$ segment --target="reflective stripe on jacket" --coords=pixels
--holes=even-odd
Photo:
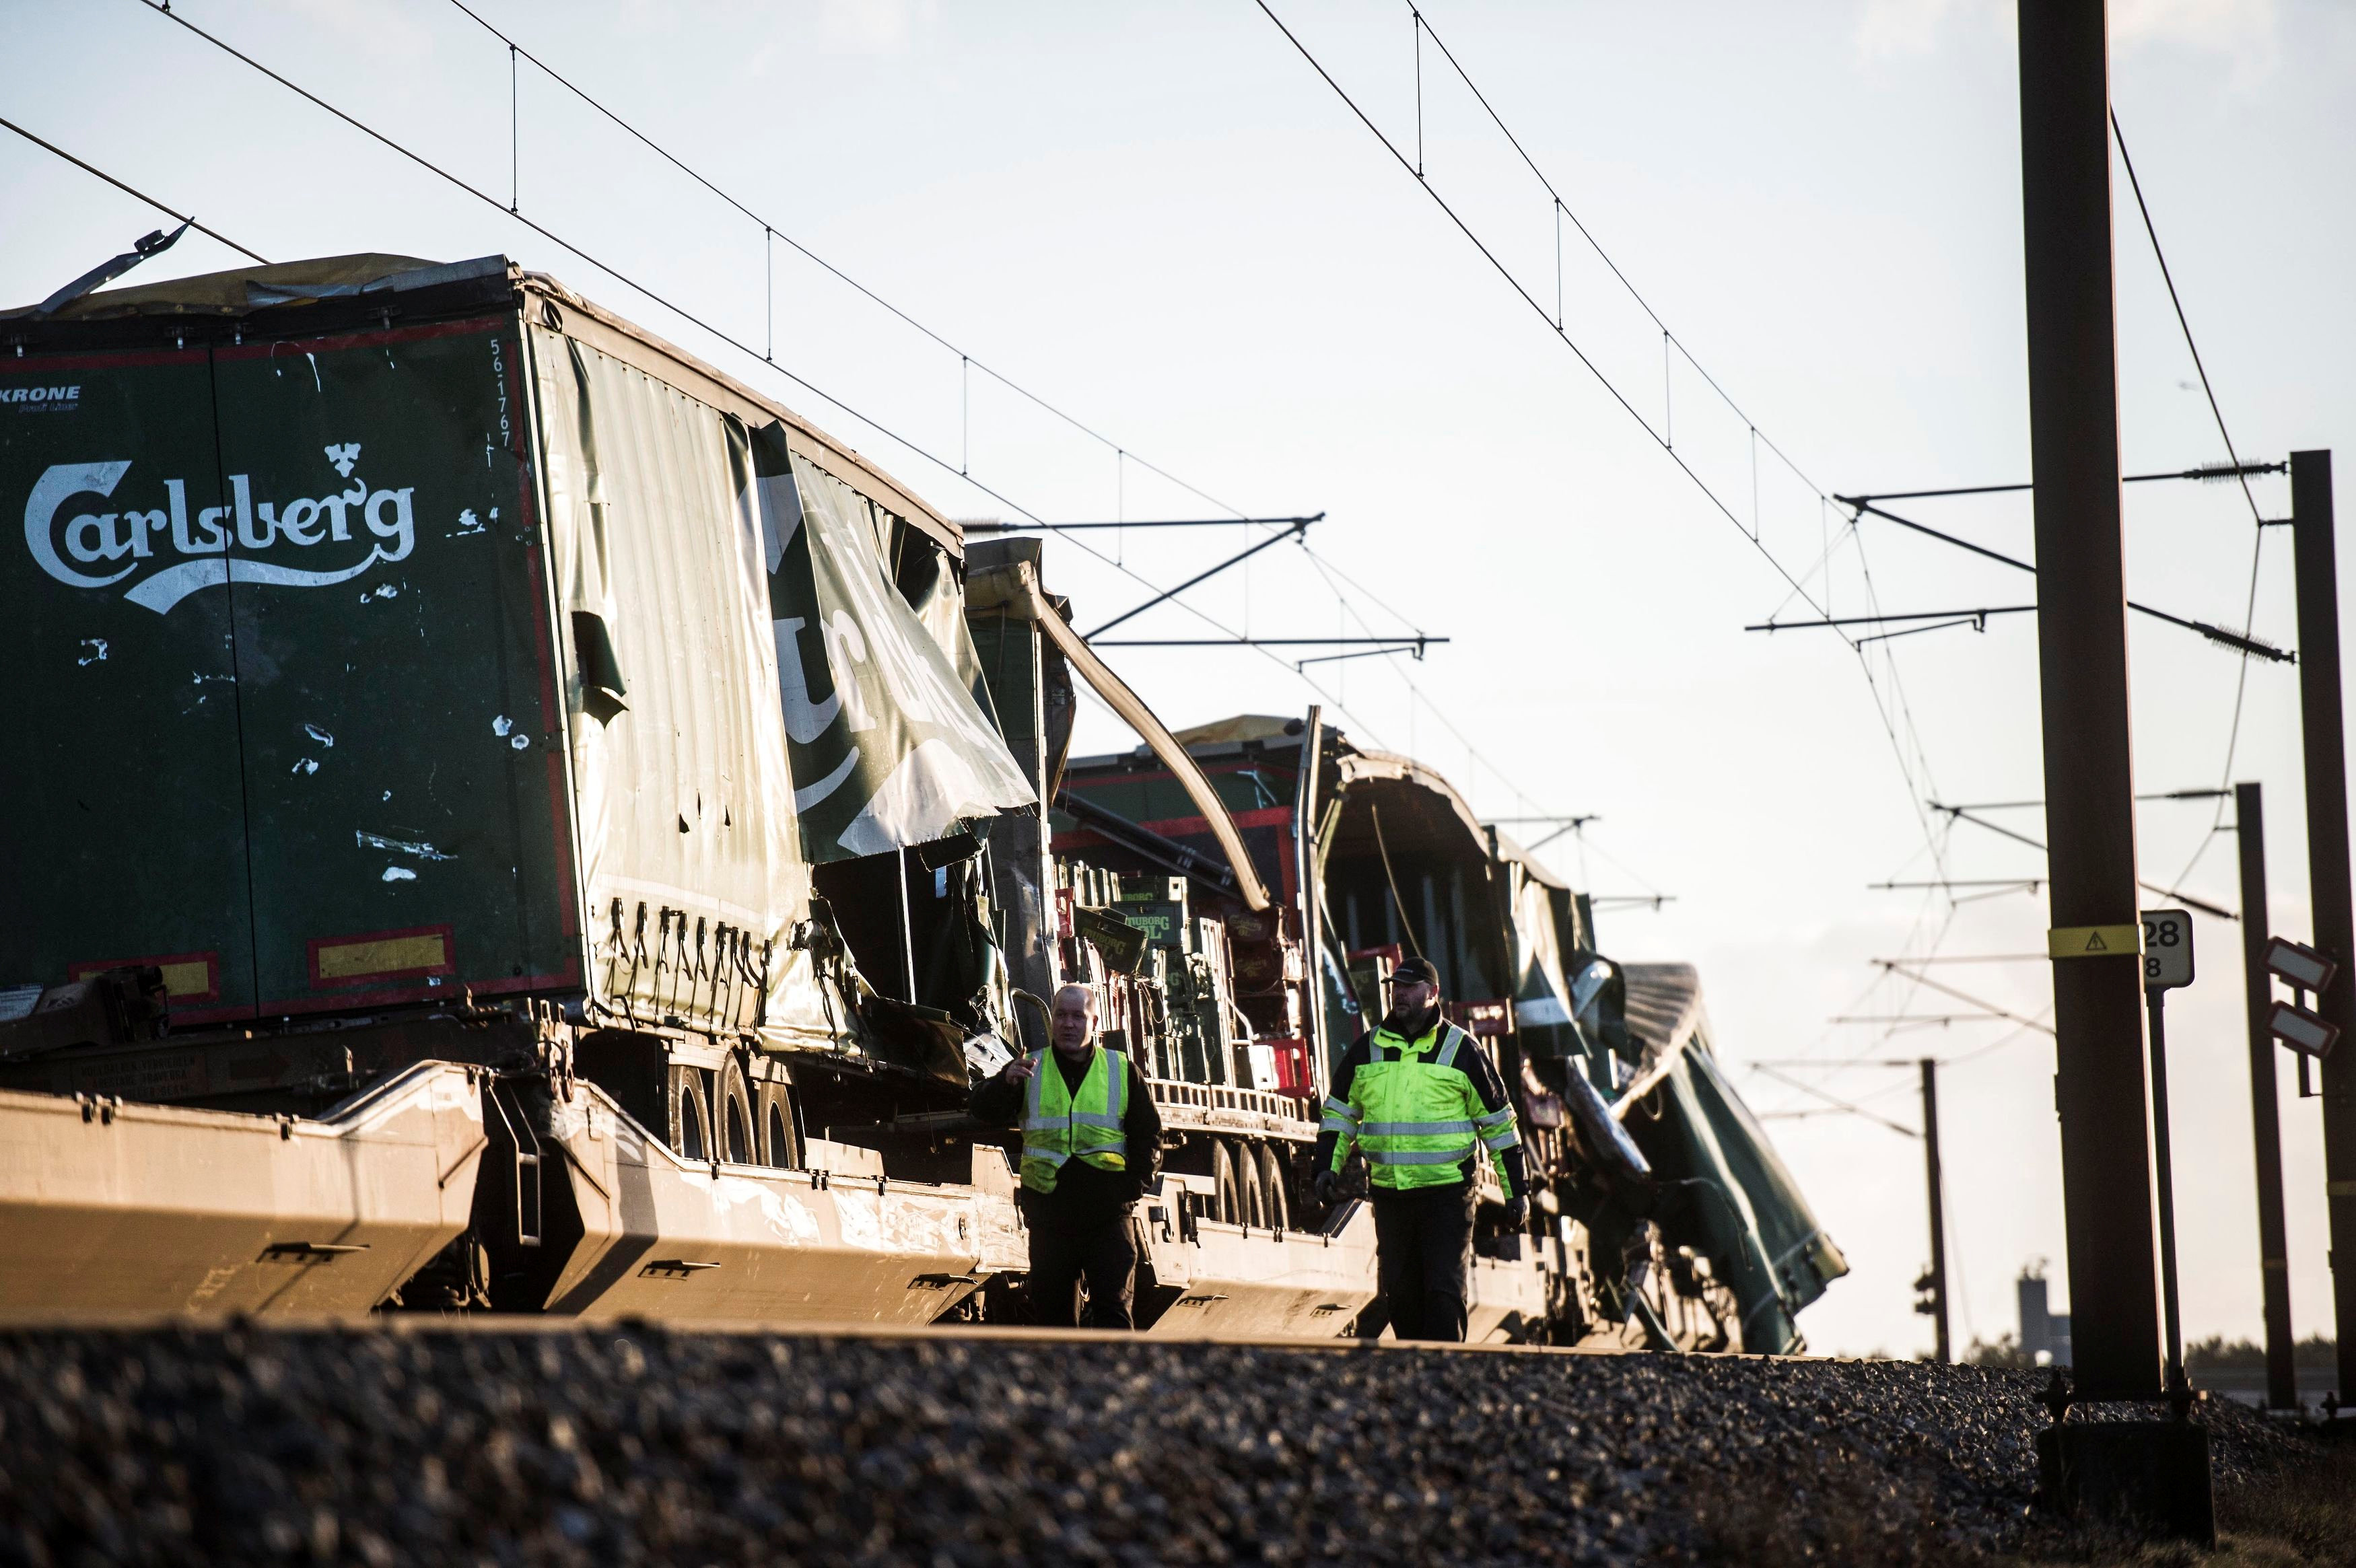
[[[1127,1145],[1124,1125],[1130,1065],[1123,1054],[1097,1045],[1077,1092],[1070,1090],[1052,1050],[1033,1053],[1033,1070],[1028,1082],[1024,1113],[1022,1181],[1027,1189],[1043,1193],[1055,1191],[1062,1165],[1075,1157],[1106,1171],[1121,1171],[1127,1168]]]
[[[1368,1060],[1355,1071],[1346,1100],[1327,1099],[1322,1130],[1337,1133],[1332,1168],[1341,1169],[1354,1143],[1366,1154],[1375,1186],[1400,1189],[1461,1183],[1465,1179],[1464,1167],[1481,1147],[1489,1150],[1510,1195],[1514,1188],[1501,1154],[1521,1143],[1510,1103],[1488,1111],[1468,1073],[1457,1064],[1460,1052],[1478,1048],[1462,1028],[1443,1021],[1419,1040],[1410,1040],[1378,1028],[1368,1041]]]

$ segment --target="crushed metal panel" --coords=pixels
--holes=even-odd
[[[1667,1074],[1704,1021],[1698,972],[1687,963],[1621,965],[1625,989],[1624,1018],[1629,1032],[1643,1043],[1644,1052],[1633,1080],[1614,1104],[1614,1115],[1622,1115]]]
[[[76,298],[59,308],[50,319],[88,321],[138,315],[243,315],[272,305],[355,294],[402,274],[432,274],[448,271],[429,261],[388,254],[359,253],[242,268],[103,290]],[[26,315],[36,306],[0,312],[0,320]],[[504,266],[503,259],[487,257],[487,261]]]
[[[561,333],[535,325],[530,335],[541,435],[582,871],[592,947],[592,999],[640,1020],[673,1018],[736,1031],[763,1027],[822,1044],[831,1037],[808,953],[793,938],[809,908],[809,870],[800,857],[744,430],[738,421],[645,371]],[[584,685],[584,624],[599,627],[600,679],[619,681],[624,706],[591,707]]]
[[[1696,1217],[1741,1306],[1742,1343],[1750,1350],[1783,1351],[1800,1343],[1793,1317],[1848,1266],[1822,1228],[1765,1134],[1716,1065],[1697,969],[1686,964],[1624,965],[1626,1025],[1645,1048],[1636,1077],[1611,1109],[1622,1121],[1642,1103],[1659,1110],[1658,1132],[1647,1140],[1665,1175],[1705,1181],[1726,1200],[1703,1206]]]
[[[1849,1272],[1846,1257],[1824,1229],[1766,1134],[1708,1050],[1688,1052],[1693,1099],[1707,1117],[1728,1171],[1745,1194],[1768,1261],[1790,1310],[1794,1313],[1820,1296],[1827,1284]]]
[[[1717,1200],[1691,1203],[1683,1226],[1672,1231],[1702,1245],[1740,1304],[1740,1328],[1742,1348],[1752,1352],[1784,1353],[1796,1349],[1799,1342],[1793,1318],[1797,1306],[1787,1298],[1775,1274],[1749,1191],[1737,1179],[1713,1123],[1694,1093],[1695,1063],[1706,1053],[1697,1050],[1679,1055],[1659,1080],[1662,1126],[1655,1139],[1655,1171],[1660,1177],[1708,1183]]]

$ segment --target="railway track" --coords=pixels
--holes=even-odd
[[[1168,1341],[1082,1331],[854,1328],[783,1333],[478,1318],[213,1330],[152,1325],[0,1331],[0,1562],[130,1561],[871,1562],[1499,1561],[1546,1563],[1758,1560],[1795,1542],[1859,1562],[1930,1562],[2016,1540],[2033,1487],[2038,1375],[1909,1363],[1456,1348]],[[2270,1464],[2287,1442],[2237,1408],[2206,1408],[2222,1481]]]

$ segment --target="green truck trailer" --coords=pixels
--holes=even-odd
[[[1165,1189],[1139,1207],[1149,1258],[1141,1311],[1160,1333],[1371,1332],[1372,1230],[1362,1202],[1317,1208],[1304,1166],[1328,1062],[1375,997],[1369,826],[1398,824],[1449,912],[1424,926],[1466,954],[1456,993],[1523,1096],[1547,1188],[1526,1233],[1486,1226],[1475,1320],[1492,1337],[1791,1349],[1794,1315],[1841,1265],[1690,1024],[1647,1025],[1655,982],[1597,955],[1571,894],[1478,823],[1436,774],[1353,746],[1312,714],[1280,733],[1172,735],[1072,632],[1034,544],[975,545],[908,489],[804,419],[555,283],[498,257],[449,265],[366,254],[178,280],[0,315],[0,494],[25,545],[0,554],[0,609],[16,635],[15,737],[0,763],[0,1319],[92,1309],[195,1315],[490,1309],[696,1320],[923,1322],[1019,1312],[1024,1247],[1006,1134],[963,1116],[969,1082],[1030,1044],[1054,986],[1084,982],[1152,1077],[1172,1144]],[[1069,757],[1075,683],[1093,686],[1144,741],[1135,758]]]

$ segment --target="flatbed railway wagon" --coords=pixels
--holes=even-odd
[[[1272,851],[1230,768],[1203,766],[1076,641],[1021,549],[968,549],[956,525],[816,426],[554,283],[496,257],[451,266],[364,255],[186,279],[0,316],[1,391],[0,475],[26,546],[0,572],[0,601],[27,651],[18,735],[0,768],[0,1321],[95,1308],[214,1316],[487,1309],[688,1321],[935,1321],[1017,1311],[1024,1249],[1007,1135],[963,1117],[968,1083],[1040,1035],[1044,996],[1066,979],[1090,984],[1151,1072],[1173,1142],[1171,1179],[1139,1206],[1151,1259],[1141,1302],[1155,1331],[1339,1334],[1377,1326],[1365,1206],[1313,1212],[1301,1170],[1335,1023],[1330,940],[1308,923],[1344,780]],[[1722,1345],[1741,1337],[1703,1250],[1675,1245],[1676,1188],[1563,1134],[1557,1185],[1644,1211],[1612,1232],[1543,1224],[1483,1240],[1482,1326],[1492,1335]],[[1066,768],[1075,673],[1129,718],[1192,812],[1183,834],[1131,824]],[[1585,1050],[1629,1047],[1658,1106],[1697,1037],[1636,1045],[1635,972],[1598,983]]]

